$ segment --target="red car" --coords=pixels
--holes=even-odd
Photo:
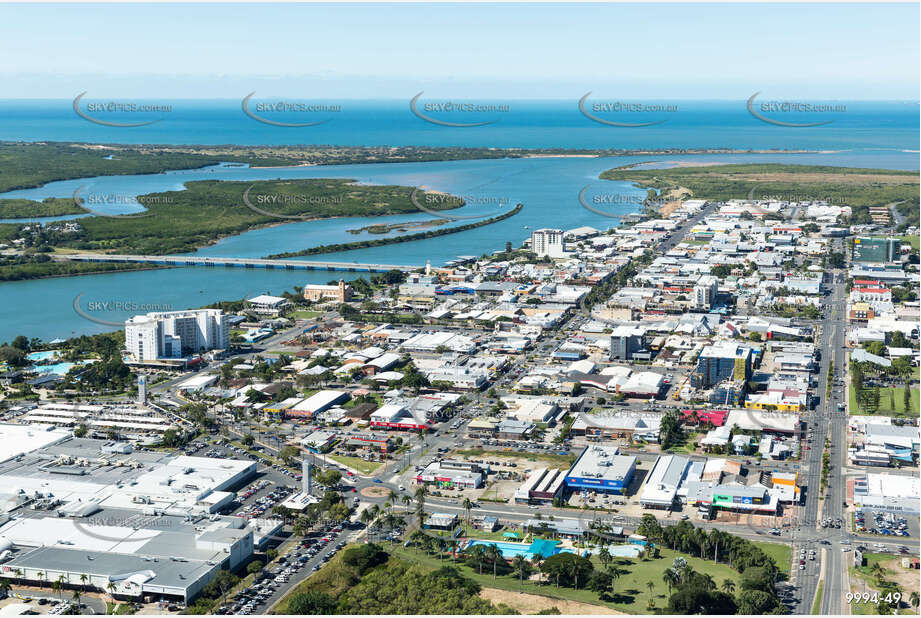
[[[357,492],[357,489],[354,487],[352,487],[351,490],[352,493]]]

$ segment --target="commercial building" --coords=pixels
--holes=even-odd
[[[286,298],[267,295],[260,295],[246,300],[246,305],[249,310],[257,314],[270,315],[274,316],[281,313],[292,305]]]
[[[387,429],[410,430],[426,430],[430,426],[426,419],[421,414],[417,414],[405,404],[401,403],[388,403],[381,407],[370,415],[370,425],[375,428]]]
[[[691,462],[687,457],[672,455],[665,455],[658,458],[646,480],[640,495],[640,504],[646,508],[671,509],[676,503],[676,499],[679,487],[684,480],[690,468]]]
[[[568,489],[578,492],[584,491],[615,494],[624,494],[635,474],[636,464],[636,457],[619,455],[617,447],[606,447],[594,445],[585,448],[566,474],[565,482]]]
[[[353,292],[353,288],[340,279],[337,285],[323,285],[305,284],[303,291],[303,299],[314,302],[323,301],[347,302],[352,298]]]
[[[484,473],[480,469],[461,466],[449,461],[435,461],[428,465],[416,478],[417,484],[433,485],[439,488],[478,488],[483,485]]]
[[[0,577],[28,582],[34,587],[43,586],[48,582],[60,581],[64,588],[77,590],[89,588],[122,599],[153,601],[159,599],[187,603],[195,598],[220,571],[236,569],[253,555],[254,533],[241,518],[195,518],[189,521],[182,517],[163,515],[144,516],[121,513],[106,515],[103,511],[92,519],[51,517],[23,518],[9,521],[0,528],[1,545],[12,554],[0,568]]]
[[[301,399],[289,406],[285,407],[282,411],[286,418],[312,418],[335,405],[347,402],[350,398],[349,393],[344,391],[330,390],[322,390],[305,399]]]
[[[515,502],[521,504],[546,504],[561,496],[565,486],[565,473],[560,469],[540,467],[530,473],[525,481],[516,491],[514,495]]]
[[[630,360],[644,351],[644,360],[648,360],[649,354],[646,350],[645,330],[625,325],[621,325],[614,329],[611,334],[610,347],[610,360]]]
[[[752,363],[752,348],[728,341],[724,341],[717,344],[707,346],[702,350],[698,358],[697,366],[691,376],[691,385],[696,388],[709,388],[729,378],[746,381],[751,377]]]
[[[219,309],[202,309],[198,310],[167,312],[155,312],[132,317],[125,322],[125,347],[134,360],[139,362],[154,361],[161,359],[175,359],[205,351],[228,348],[230,342],[228,317]]]
[[[853,240],[852,256],[852,260],[856,262],[865,262],[880,263],[895,262],[900,261],[901,239],[892,237],[886,238],[864,237],[858,237]]]

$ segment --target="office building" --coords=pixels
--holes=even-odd
[[[746,381],[750,379],[752,366],[752,349],[729,341],[719,343],[705,347],[698,358],[698,364],[691,376],[691,383],[694,388],[709,388],[729,378]]]
[[[646,346],[645,331],[631,326],[621,325],[614,329],[611,335],[610,348],[610,360],[631,360],[639,353],[645,351]],[[648,353],[644,356],[648,357]]]
[[[900,260],[901,240],[893,237],[885,238],[859,237],[854,239],[852,253],[852,259],[856,262],[872,262],[877,263],[896,262]]]

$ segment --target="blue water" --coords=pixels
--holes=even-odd
[[[535,552],[530,551],[532,543],[516,543],[495,541],[483,540],[471,540],[467,547],[479,545],[487,546],[495,545],[500,551],[505,559],[509,560],[519,555],[523,556],[529,559],[534,557]],[[563,552],[569,552],[569,550],[559,548],[554,546],[548,555],[553,555]]]
[[[114,143],[247,144],[409,145],[546,148],[708,148],[846,150],[919,150],[919,110],[917,102],[843,102],[847,111],[816,114],[766,114],[784,122],[833,121],[828,126],[801,128],[782,127],[760,121],[746,110],[746,92],[737,101],[661,101],[678,107],[676,112],[597,114],[608,120],[636,123],[665,120],[661,125],[631,128],[605,126],[588,119],[578,109],[579,92],[569,101],[495,101],[508,106],[508,112],[458,113],[430,113],[434,118],[451,122],[492,122],[483,127],[446,127],[426,122],[409,111],[410,92],[405,100],[363,101],[359,100],[325,101],[341,105],[341,112],[299,115],[263,113],[264,118],[286,122],[327,120],[319,126],[297,128],[270,126],[249,118],[241,111],[241,99],[204,101],[196,100],[158,101],[172,106],[172,112],[104,118],[119,121],[159,120],[153,125],[131,128],[116,128],[97,125],[74,114],[71,100],[0,100],[0,139],[30,141],[48,140]],[[586,103],[590,112],[593,104],[609,101],[592,97]],[[764,100],[770,100],[770,93],[764,92]],[[83,102],[93,102],[90,94]]]
[[[48,351],[34,352],[27,354],[27,358],[33,362],[37,362],[49,360],[56,358],[58,356],[58,352],[55,350],[50,350]]]
[[[47,365],[37,365],[30,368],[33,371],[40,374],[53,374],[63,376],[72,368],[79,365],[78,363],[70,362],[64,362],[60,363]]]

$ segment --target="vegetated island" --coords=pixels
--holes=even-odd
[[[408,231],[412,229],[422,229],[439,226],[449,222],[449,219],[431,219],[433,220],[413,221],[384,224],[373,224],[359,228],[349,229],[348,233],[357,235],[366,232],[370,234],[385,234],[394,231]]]
[[[688,189],[693,196],[700,196],[712,201],[724,201],[732,199],[749,199],[803,201],[826,201],[830,204],[851,207],[852,211],[848,224],[871,224],[869,207],[900,203],[900,208],[908,211],[912,204],[916,211],[919,200],[919,179],[917,171],[889,170],[789,164],[729,164],[725,165],[682,166],[663,169],[636,169],[634,165],[613,168],[602,173],[600,179],[630,181],[640,187],[665,192],[681,188]]]
[[[53,217],[76,214],[86,214],[87,210],[79,206],[70,198],[47,198],[41,201],[17,198],[18,199],[0,199],[0,219],[25,219],[47,217]]]
[[[280,259],[339,252],[394,244],[437,237],[466,231],[498,222],[518,214],[523,208],[523,204],[517,204],[513,209],[500,215],[479,221],[458,226],[386,238],[370,239],[345,243],[318,246],[294,252],[288,252],[273,254],[265,257],[269,259]]]

